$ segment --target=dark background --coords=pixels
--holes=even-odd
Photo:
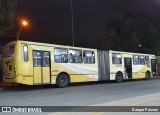
[[[98,39],[103,36],[106,23],[107,20],[114,17],[119,18],[123,18],[124,14],[131,11],[140,13],[145,12],[149,13],[153,17],[160,18],[159,12],[160,10],[160,0],[73,0],[73,10],[74,22],[75,42],[75,46],[85,47],[89,47],[94,48],[97,43]],[[19,5],[17,9],[17,21],[24,17],[29,21],[29,27],[23,28],[20,39],[34,41],[42,42],[59,44],[64,45],[72,45],[72,41],[71,14],[71,4],[70,0],[23,0]]]

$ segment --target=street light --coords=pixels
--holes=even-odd
[[[26,26],[28,24],[25,20],[24,22],[23,20],[22,25]]]
[[[19,31],[17,33],[17,40],[19,40],[20,35],[22,28],[22,26],[27,26],[28,24],[28,22],[24,20],[21,22],[21,25]]]
[[[143,47],[142,46],[140,43],[139,47]]]
[[[74,23],[73,10],[73,4],[72,0],[70,1],[71,3],[71,12],[72,24],[72,41],[73,47],[75,45],[74,38],[75,40],[74,35]]]

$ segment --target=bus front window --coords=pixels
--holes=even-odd
[[[9,45],[11,46],[8,46],[4,48],[3,57],[5,60],[6,58],[10,59],[14,58],[14,52],[15,46],[13,45]]]

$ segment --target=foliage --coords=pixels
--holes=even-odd
[[[3,47],[4,46],[0,45],[0,57],[2,55],[3,51]]]
[[[21,0],[0,0],[0,34],[4,32],[7,32],[11,30],[14,26],[14,22],[15,18],[16,8],[18,4],[18,2],[23,1]]]
[[[127,13],[124,17],[124,19],[111,19],[108,21],[107,22],[105,31],[103,36],[98,42],[98,49],[108,49],[122,51],[136,52],[149,53],[160,55],[160,21],[156,19],[151,18],[148,14],[145,13],[141,14],[137,14],[130,12],[131,13]],[[140,44],[141,46],[141,47],[139,46]]]

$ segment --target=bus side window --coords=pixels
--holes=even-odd
[[[92,64],[95,63],[95,54],[94,56],[95,53],[91,51],[84,51],[83,53],[83,57],[84,63]]]
[[[34,67],[41,67],[42,66],[42,62],[41,53],[40,51],[33,51],[33,63]]]
[[[145,63],[146,65],[150,65],[150,63],[149,56],[145,56]]]
[[[68,50],[63,48],[55,48],[54,52],[55,50],[55,57],[54,55],[55,61],[55,62],[60,63],[68,63]]]
[[[140,64],[140,60],[139,55],[133,55],[133,64],[135,65],[139,65]]]
[[[49,56],[49,52],[43,52],[43,67],[49,67],[49,63],[50,65],[49,61],[50,62]]]
[[[25,44],[23,48],[24,56],[24,61],[27,62],[28,62],[28,46],[26,45]]]
[[[82,63],[83,62],[82,59],[82,51],[80,50],[69,50],[69,62],[72,63]]]
[[[144,56],[140,55],[140,63],[141,65],[145,65],[145,60]]]
[[[115,64],[122,64],[122,55],[118,53],[113,53],[112,56],[112,63]]]
[[[73,56],[71,52],[69,55],[69,62],[71,63],[75,63],[75,58],[74,60]]]

